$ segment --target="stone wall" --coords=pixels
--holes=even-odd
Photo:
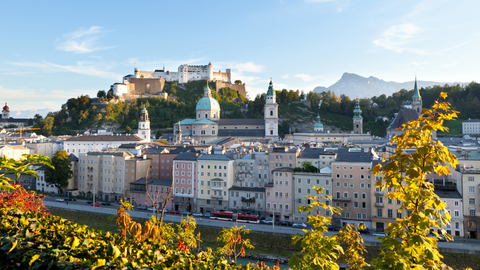
[[[165,83],[165,80],[162,78],[157,79],[155,78],[131,78],[129,83],[127,84],[128,90],[128,94],[131,95],[154,94],[163,91]]]
[[[215,89],[217,92],[222,88],[228,87],[236,91],[246,98],[247,95],[245,85],[245,83],[241,84],[233,84],[225,82],[219,81],[215,81]]]

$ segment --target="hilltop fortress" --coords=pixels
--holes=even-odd
[[[131,97],[146,95],[158,95],[166,98],[168,97],[167,93],[163,91],[165,82],[172,82],[176,81],[180,84],[184,84],[190,81],[197,81],[201,80],[214,81],[215,89],[217,91],[222,88],[228,87],[236,91],[240,94],[246,97],[246,93],[245,84],[232,84],[232,76],[231,69],[227,69],[223,72],[219,70],[218,72],[213,71],[213,66],[210,62],[208,65],[180,65],[178,68],[178,72],[173,72],[165,70],[165,66],[162,70],[146,71],[141,71],[137,68],[135,68],[134,73],[123,77],[123,83],[116,83],[111,86],[114,95],[128,99]]]

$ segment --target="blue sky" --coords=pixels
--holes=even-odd
[[[457,0],[453,1],[432,0],[416,1],[309,0],[215,1],[10,1],[2,3],[0,45],[0,103],[7,101],[12,111],[50,108],[56,110],[69,98],[85,94],[95,97],[98,90],[106,89],[136,68],[143,70],[152,70],[164,67],[175,72],[181,64],[205,65],[211,62],[216,70],[232,69],[233,79],[245,81],[250,98],[267,90],[269,78],[273,78],[275,88],[310,91],[317,86],[329,86],[338,81],[345,71],[365,76],[374,76],[384,80],[401,82],[413,80],[416,73],[418,79],[445,82],[459,81],[463,82],[480,81],[479,65],[480,25],[480,1]]]

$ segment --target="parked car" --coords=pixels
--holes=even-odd
[[[273,219],[274,218],[270,217],[265,218],[267,219],[261,220],[261,223],[268,224],[273,224]]]
[[[338,231],[339,229],[332,225],[328,225],[327,228],[329,231]]]
[[[370,233],[370,229],[365,227],[364,229],[360,229],[359,227],[358,231],[361,233],[371,234]]]
[[[64,200],[65,201],[72,201],[73,199],[69,197],[65,197]]]
[[[109,202],[102,202],[101,205],[109,206],[113,205]]]
[[[206,218],[210,218],[211,217],[211,213],[205,213],[204,216]]]
[[[181,213],[177,210],[169,210],[168,213],[173,214],[178,214]]]
[[[140,210],[147,210],[147,206],[145,205],[140,205],[142,206],[137,206],[137,209]]]
[[[195,212],[197,213],[193,213],[192,215],[197,217],[201,217],[204,215],[200,212]]]
[[[87,204],[91,204],[90,205],[94,202],[90,200],[91,201],[87,201]],[[99,202],[97,200],[94,201]]]
[[[287,221],[281,221],[280,223],[279,221],[277,225],[284,226],[292,226],[292,223],[291,223]]]
[[[371,235],[374,236],[383,237],[387,235],[387,233],[383,232],[376,232]]]
[[[307,227],[306,224],[302,223],[296,223],[291,227],[296,228],[300,228],[305,229]]]
[[[95,206],[100,206],[99,202],[95,202]],[[89,205],[93,205],[93,201],[92,203]]]
[[[62,198],[58,198],[56,199],[55,200],[55,201],[60,202],[64,202],[64,199]]]
[[[155,207],[150,207],[145,210],[149,211],[156,211]]]
[[[191,215],[191,212],[187,211],[184,211],[180,212],[180,215]]]

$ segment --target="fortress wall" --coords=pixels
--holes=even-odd
[[[215,89],[217,92],[222,88],[228,87],[238,92],[245,97],[246,97],[247,93],[246,92],[245,83],[241,84],[234,84],[218,81],[216,81],[215,84]]]
[[[129,84],[127,85],[128,89],[128,93],[132,95],[150,94],[154,94],[163,91],[165,83],[165,80],[162,78],[157,79],[155,78],[147,78],[149,79],[141,78],[131,78]]]

